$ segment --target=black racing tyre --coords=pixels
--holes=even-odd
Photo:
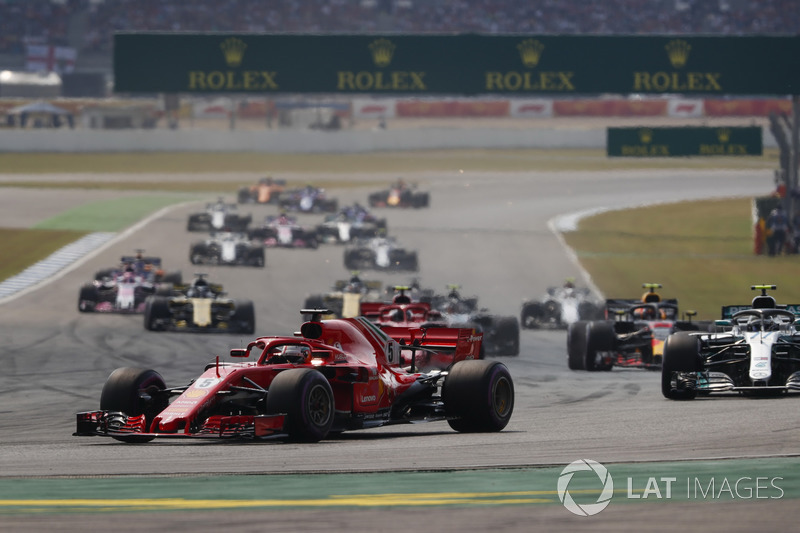
[[[306,442],[318,442],[327,436],[333,423],[335,409],[334,396],[329,382],[319,371],[309,368],[286,369],[275,377],[268,389],[266,410],[268,414],[286,414],[284,429],[291,440]]]
[[[303,309],[322,309],[324,305],[324,299],[323,295],[311,295],[306,298]]]
[[[602,352],[613,351],[616,347],[616,335],[613,322],[603,321],[594,321],[588,323],[586,336],[585,369],[588,371],[605,370],[611,370],[611,365],[597,363],[597,353]]]
[[[183,283],[182,278],[182,273],[179,271],[175,271],[173,272],[168,272],[163,275],[159,281],[165,283],[176,285],[180,285]]]
[[[375,267],[375,257],[372,251],[365,249],[353,249],[349,250],[345,250],[344,257],[344,263],[346,268],[350,270],[358,270],[371,269]]]
[[[241,324],[241,329],[236,331],[247,334],[254,334],[255,328],[255,314],[253,302],[249,300],[236,300],[236,310],[231,317],[231,320]]]
[[[499,355],[518,356],[520,351],[520,327],[518,318],[510,316],[508,317],[501,317],[497,319],[495,326],[495,341],[502,347]]]
[[[257,267],[265,267],[265,253],[263,248],[257,248],[250,251],[249,260],[251,265]]]
[[[145,329],[152,331],[159,331],[161,328],[158,323],[158,319],[165,319],[170,317],[169,302],[169,298],[165,296],[157,296],[148,296],[145,301],[144,322]]]
[[[400,265],[404,265],[404,269],[410,271],[417,272],[419,269],[418,261],[418,257],[416,252],[412,252],[407,255],[405,259]]]
[[[311,295],[306,298],[304,302],[303,309],[325,309],[326,306],[323,295],[317,295]],[[303,314],[303,320],[307,321],[311,320],[312,316],[311,314]]]
[[[696,389],[685,382],[680,382],[675,379],[675,373],[684,373],[697,372],[699,368],[698,339],[686,332],[677,332],[670,335],[665,342],[663,354],[661,387],[663,396],[668,399],[677,400],[687,400],[694,399],[697,393]]]
[[[157,285],[155,291],[155,295],[159,296],[168,297],[172,295],[175,286],[171,283],[163,282]]]
[[[598,320],[602,319],[602,309],[594,303],[584,301],[578,304],[578,315],[580,320]]]
[[[208,254],[207,246],[203,243],[202,243],[192,245],[189,256],[190,262],[195,265],[204,263],[205,259]]]
[[[423,208],[429,206],[429,193],[419,193],[414,196],[413,207],[418,208]]]
[[[237,199],[238,203],[249,203],[254,201],[254,197],[249,188],[245,187],[244,188],[240,188],[237,195]]]
[[[567,336],[567,352],[568,356],[567,360],[569,369],[574,370],[585,370],[586,354],[586,336],[588,325],[588,321],[579,321],[569,324]]]
[[[99,292],[95,286],[90,284],[88,284],[81,287],[79,297],[78,308],[80,312],[93,312],[99,300]]]
[[[326,212],[335,213],[338,209],[338,200],[336,199],[331,199],[323,203],[322,210]]]
[[[190,215],[187,222],[187,231],[201,231],[207,228],[208,224],[203,222],[199,219],[198,215]]]
[[[100,404],[100,410],[121,412],[128,416],[136,416],[145,415],[148,429],[152,420],[168,406],[168,395],[157,393],[166,389],[166,385],[160,374],[154,370],[125,367],[114,370],[105,383],[101,393]],[[114,436],[116,440],[132,443],[141,443],[150,441],[155,437],[130,435],[132,436]]]
[[[98,271],[95,273],[95,277],[94,279],[98,281],[102,281],[106,278],[111,277],[114,271],[114,269],[105,269],[103,270]]]
[[[514,385],[507,367],[498,361],[476,360],[458,361],[450,370],[442,387],[442,398],[450,427],[459,432],[500,432],[509,422],[514,406]]]
[[[520,319],[521,326],[526,329],[538,329],[541,325],[544,315],[543,305],[539,302],[530,302],[523,305],[521,312]]]

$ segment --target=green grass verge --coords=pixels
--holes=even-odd
[[[116,232],[128,227],[163,207],[197,198],[186,195],[163,196],[135,196],[89,203],[67,211],[37,224],[34,229],[0,228],[0,240],[3,244],[3,257],[0,263],[0,281],[17,274],[29,266],[47,257],[64,246],[73,242],[90,232]]]
[[[139,221],[151,213],[169,205],[198,198],[186,196],[138,196],[106,200],[87,204],[76,208],[71,209],[35,225],[36,229],[74,230],[86,232],[102,231],[107,232],[117,232]]]
[[[29,266],[44,259],[57,250],[83,237],[87,233],[80,231],[32,229],[0,228],[0,240],[3,244],[3,255],[0,261],[0,281],[17,274]]]
[[[582,220],[577,231],[564,233],[565,240],[575,251],[581,263],[607,297],[618,298],[637,298],[643,291],[641,284],[647,282],[662,283],[662,296],[678,298],[682,310],[696,309],[701,319],[719,319],[720,307],[726,304],[748,304],[756,293],[750,290],[751,285],[765,283],[778,285],[776,296],[781,303],[800,303],[800,287],[796,282],[799,256],[768,257],[753,255],[750,199],[726,199],[672,204],[604,213]]]
[[[477,172],[500,171],[576,171],[673,168],[718,169],[742,169],[775,168],[779,165],[777,149],[766,149],[763,156],[743,157],[653,158],[608,158],[602,149],[543,149],[471,150],[437,150],[348,154],[199,153],[90,153],[86,154],[44,153],[34,155],[25,153],[0,153],[0,168],[4,174],[85,173],[205,173],[258,172],[279,177],[281,173],[314,173],[389,172],[396,173],[428,171],[470,171]]]

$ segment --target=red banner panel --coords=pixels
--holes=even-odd
[[[509,117],[510,104],[508,100],[496,101],[430,101],[408,100],[397,102],[396,113],[398,117],[416,117],[420,118],[433,117]]]
[[[704,101],[705,116],[759,116],[764,117],[769,116],[770,112],[791,114],[792,110],[792,105],[790,100],[786,99],[737,99],[733,100],[723,99],[708,99]]]
[[[554,116],[618,117],[623,116],[665,116],[667,111],[667,100],[590,100],[566,100],[554,102]]]

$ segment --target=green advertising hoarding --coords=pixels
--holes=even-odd
[[[293,93],[421,95],[426,94],[478,95],[483,94],[572,96],[611,93],[615,94],[782,95],[800,94],[800,36],[572,36],[550,35],[367,35],[179,33],[119,33],[114,36],[114,63],[115,91],[125,93],[171,92],[178,93]]]
[[[763,155],[762,127],[640,127],[638,128],[607,128],[607,155],[619,157],[662,157],[685,156],[730,156]]]

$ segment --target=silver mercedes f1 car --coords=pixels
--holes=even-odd
[[[781,394],[790,391],[800,391],[800,318],[800,305],[780,305],[766,292],[777,288],[773,285],[755,285],[750,289],[762,291],[749,306],[723,306],[722,319],[715,322],[710,333],[678,332],[669,336],[664,347],[662,373],[662,393],[666,398],[675,400],[692,399],[699,395],[730,392],[754,395]]]

